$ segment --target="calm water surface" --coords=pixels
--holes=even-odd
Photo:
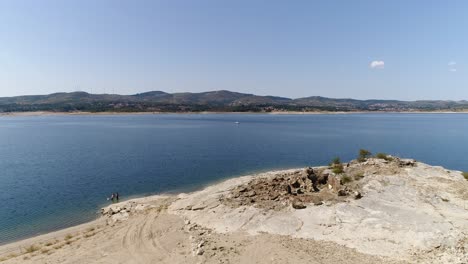
[[[108,203],[105,198],[117,190],[123,198],[167,192],[192,191],[218,180],[239,175],[268,170],[327,164],[333,156],[340,156],[342,160],[349,160],[355,157],[359,148],[364,148],[377,152],[385,152],[453,169],[468,171],[468,114],[356,114],[334,115],[276,115],[220,114],[192,115],[169,114],[163,115],[70,116],[0,117],[0,244],[82,223],[95,218],[100,207]]]

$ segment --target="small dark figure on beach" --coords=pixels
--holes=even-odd
[[[116,201],[119,202],[119,193],[117,192],[115,196],[116,197]]]
[[[115,193],[112,193],[111,197],[109,198],[113,203],[115,198]]]

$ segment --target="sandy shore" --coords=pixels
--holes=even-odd
[[[293,209],[288,202],[299,197],[282,193],[283,200],[275,198],[263,201],[260,192],[266,185],[279,179],[286,182],[296,175],[302,175],[302,170],[276,171],[230,179],[193,193],[165,196],[153,196],[126,201],[103,208],[103,217],[89,223],[9,244],[0,247],[0,259],[5,263],[466,263],[468,259],[468,183],[458,171],[452,171],[419,163],[409,166],[374,159],[364,163],[354,163],[345,169],[347,174],[359,173],[359,178],[344,188],[362,191],[363,198],[329,196],[334,190],[326,185],[320,186],[320,191],[310,194],[316,197],[333,197],[320,203],[306,203],[304,209]],[[280,204],[281,206],[268,209],[263,205]],[[326,168],[316,168],[322,173]],[[251,202],[243,204],[246,198]]]

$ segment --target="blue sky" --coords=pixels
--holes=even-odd
[[[222,89],[266,95],[276,95],[294,98],[315,95],[330,97],[368,99],[468,99],[467,71],[468,55],[468,1],[274,1],[189,1],[170,0],[166,1],[72,1],[0,0],[0,96],[7,96],[81,90],[88,92],[130,94],[152,90],[161,90],[169,92],[196,92]]]

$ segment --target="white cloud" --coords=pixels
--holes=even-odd
[[[370,64],[370,68],[375,69],[383,69],[385,64],[384,61],[372,61]]]
[[[456,72],[458,70],[456,69],[453,68],[449,69],[451,72]]]
[[[457,63],[454,61],[450,61],[448,64],[448,66],[455,66]]]

